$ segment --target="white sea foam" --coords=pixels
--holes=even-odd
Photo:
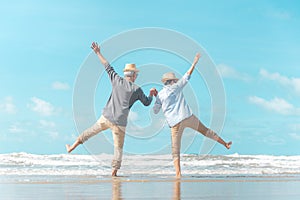
[[[12,153],[10,154],[0,154],[0,175],[24,175],[29,176],[33,175],[40,176],[48,175],[77,176],[105,176],[110,174],[110,164],[112,159],[112,155],[104,154],[96,155],[74,155],[70,154],[50,155],[39,155],[23,153]],[[260,155],[242,155],[235,154],[231,155],[219,156],[209,155],[205,156],[201,155],[181,155],[182,173],[188,175],[236,175],[240,176],[263,175],[300,175],[300,156],[282,156]],[[171,155],[124,155],[122,166],[120,173],[131,175],[135,174],[152,175],[174,175],[174,170]]]

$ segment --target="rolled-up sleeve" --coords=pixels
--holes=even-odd
[[[180,88],[183,88],[188,82],[190,78],[190,75],[186,73],[185,73],[183,77],[177,82],[177,86]]]
[[[177,92],[183,89],[187,84],[191,76],[189,74],[185,73],[183,77],[174,85],[175,89],[176,92],[177,90]]]
[[[108,62],[104,64],[105,69],[108,74],[109,77],[112,82],[118,77],[120,76],[115,72],[115,71],[113,67],[112,67]]]

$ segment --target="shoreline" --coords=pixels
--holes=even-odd
[[[46,176],[42,175],[7,175],[1,176],[0,180],[0,184],[57,184],[74,183],[74,181],[78,183],[87,184],[105,183],[114,181],[125,182],[178,182],[176,181],[185,182],[281,182],[300,181],[300,175],[295,175],[248,175],[244,176],[238,175],[232,175],[230,176],[226,175],[206,176],[208,175],[190,176],[182,176],[181,178],[177,178],[174,176],[159,176],[155,175],[151,176],[136,175],[111,177],[110,175],[104,176],[88,176],[84,175],[80,176],[58,175],[50,175]]]
[[[78,176],[74,177],[66,176],[40,176],[36,177],[23,175],[23,177],[1,177],[0,182],[0,186],[1,190],[0,199],[8,199],[12,200],[25,199],[217,199],[215,200],[233,199],[298,199],[300,195],[300,176],[252,176],[244,177],[224,176],[214,177],[200,176],[202,177],[184,176],[180,179],[170,176],[138,176],[136,175],[116,177],[104,176],[99,177],[95,176]]]

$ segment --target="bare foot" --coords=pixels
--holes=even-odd
[[[177,177],[175,178],[180,179],[181,178],[181,174],[175,176]]]
[[[112,172],[112,176],[115,177],[117,176],[117,170],[113,170]]]
[[[77,139],[71,147],[69,144],[66,144],[66,149],[68,153],[70,153],[79,145],[83,143],[78,139]]]
[[[227,149],[231,149],[230,148],[232,144],[231,140],[230,142],[226,143],[225,146]]]
[[[71,151],[72,151],[70,145],[68,144],[64,145],[66,146],[66,149],[69,154]]]

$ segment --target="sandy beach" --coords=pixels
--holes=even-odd
[[[28,178],[24,176],[23,180],[18,177],[15,179],[11,176],[3,176],[0,185],[1,190],[0,199],[8,200],[15,199],[217,199],[290,199],[299,199],[300,195],[300,177],[291,176],[277,177],[261,177],[257,176],[251,177],[207,177],[203,176],[195,177],[184,177],[180,179],[176,179],[172,177],[142,176],[126,176],[114,178],[108,177],[86,177],[80,176],[71,178],[66,176],[40,177],[37,176]]]

